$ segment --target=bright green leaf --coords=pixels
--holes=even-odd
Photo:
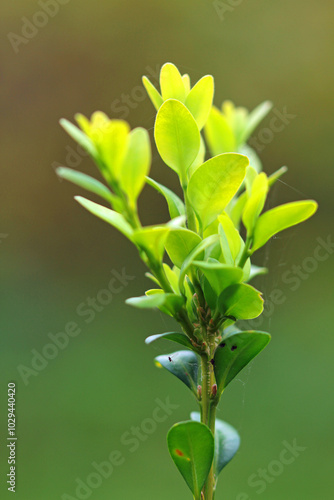
[[[273,105],[270,101],[265,101],[259,105],[251,112],[249,114],[247,118],[245,127],[243,129],[240,140],[241,143],[245,143],[260,123],[270,111]]]
[[[269,186],[270,187],[278,180],[279,180],[282,175],[288,171],[288,167],[284,166],[282,167],[269,176],[268,180]]]
[[[234,153],[227,153],[215,157],[207,161],[195,171],[190,179],[188,187],[188,196],[191,204],[202,223],[203,228],[206,228],[217,216],[221,214],[226,206],[235,194],[241,185],[246,173],[246,168],[249,162],[247,157]]]
[[[167,252],[171,260],[177,267],[181,268],[184,261],[193,249],[202,241],[199,235],[194,232],[184,228],[180,229],[175,229],[170,231],[167,238],[165,246]]]
[[[160,83],[161,93],[165,102],[168,99],[176,99],[184,103],[186,95],[185,88],[182,77],[176,66],[170,63],[167,63],[162,66],[160,74]]]
[[[260,173],[254,180],[252,184],[251,191],[247,201],[243,212],[242,219],[243,223],[247,230],[248,235],[252,235],[257,220],[259,216],[263,209],[266,200],[269,187],[268,183],[268,179],[265,173]]]
[[[185,89],[186,97],[190,91],[191,87],[191,83],[190,78],[188,74],[184,74],[183,76],[182,74],[182,79]]]
[[[226,211],[230,217],[235,227],[238,228],[240,225],[242,214],[243,211],[248,198],[248,194],[245,190],[237,199],[234,198],[227,207]]]
[[[64,167],[58,167],[56,172],[59,177],[75,184],[82,188],[87,190],[103,198],[110,203],[113,199],[113,195],[111,192],[104,184],[92,177],[83,173]]]
[[[203,240],[192,250],[188,256],[184,261],[182,265],[179,280],[179,288],[182,292],[184,289],[184,280],[187,272],[192,265],[195,260],[199,258],[199,256],[203,255],[203,251],[215,243],[218,239],[218,235],[213,235]]]
[[[171,168],[179,174],[182,184],[186,184],[186,175],[189,167],[195,159],[200,149],[200,135],[198,127],[192,115],[185,106],[181,102],[174,99],[168,99],[160,108],[156,118],[154,135],[158,151],[164,162]]]
[[[245,182],[246,190],[249,196],[250,196],[251,191],[253,183],[257,177],[258,174],[256,170],[250,165],[249,165],[246,170]]]
[[[135,128],[129,135],[129,139],[127,152],[123,161],[122,168],[120,175],[120,183],[122,188],[132,205],[135,205],[137,199],[145,183],[147,175],[149,171],[151,163],[151,151],[149,135],[145,129],[141,128]]]
[[[162,97],[158,91],[146,76],[145,75],[142,79],[143,84],[152,103],[156,109],[157,111],[163,103],[164,101]]]
[[[77,127],[66,119],[61,119],[59,123],[68,134],[86,151],[90,154],[90,156],[96,159],[98,155],[97,150],[90,138]]]
[[[112,210],[77,195],[74,199],[90,212],[113,226],[117,229],[128,238],[132,241],[133,234],[133,230],[130,225],[122,215]]]
[[[270,336],[268,333],[256,331],[245,331],[241,332],[231,333],[225,336],[216,351],[214,358],[214,370],[219,393],[221,393],[227,386],[249,362],[263,350],[270,341]]]
[[[163,267],[167,278],[173,290],[176,294],[180,293],[178,286],[178,282],[180,270],[175,266],[174,266],[172,270],[166,263],[163,263]]]
[[[195,500],[201,500],[201,491],[210,471],[214,454],[214,439],[212,434],[207,426],[198,422],[191,421],[179,423],[173,426],[170,430],[167,437],[169,451],[176,465],[194,496]]]
[[[166,295],[162,290],[162,293],[160,293],[149,295],[142,296],[138,297],[134,297],[130,298],[125,301],[126,303],[127,304],[140,309],[151,309],[158,308],[164,304],[166,296]]]
[[[246,144],[243,144],[243,145],[239,147],[238,152],[248,157],[249,159],[250,164],[259,174],[263,169],[262,163],[257,153],[253,148]]]
[[[214,92],[214,81],[212,76],[208,75],[201,78],[191,90],[188,95],[185,102],[186,107],[189,109],[195,119],[200,131],[205,124],[207,120],[211,110]]]
[[[188,170],[188,180],[192,176],[195,170],[204,163],[205,159],[206,152],[206,148],[205,143],[201,135],[200,137],[200,148],[198,154]]]
[[[218,306],[222,314],[228,317],[233,317],[240,320],[253,319],[259,316],[263,310],[263,300],[259,291],[247,284],[241,283],[239,284],[234,284],[225,289],[224,290],[219,297],[218,302]]]
[[[133,240],[138,246],[152,257],[158,262],[161,262],[164,254],[165,248],[165,244],[167,237],[168,233],[171,229],[167,226],[153,226],[151,227],[146,227],[139,229],[135,230],[133,234]]]
[[[170,316],[174,317],[180,310],[183,306],[185,302],[185,298],[183,296],[172,293],[165,293],[160,289],[152,289],[145,292],[147,296],[154,296],[158,295],[163,296],[164,300],[161,304],[157,306],[162,312]]]
[[[155,189],[162,195],[163,195],[167,202],[171,219],[173,219],[181,215],[185,215],[185,207],[183,202],[173,191],[154,180],[148,177],[147,178],[147,183]]]
[[[123,120],[111,120],[99,130],[96,131],[97,137],[97,145],[99,153],[111,176],[111,180],[119,180],[123,166],[123,162],[127,153],[130,129],[129,124]]]
[[[265,267],[260,267],[252,264],[251,266],[250,273],[248,280],[249,281],[256,277],[260,275],[263,275],[268,273],[268,269]]]
[[[232,130],[226,119],[222,114],[217,108],[213,106],[210,113],[204,129],[205,137],[208,144],[210,150],[213,156],[219,155],[223,153],[232,152],[236,151],[236,144],[234,135]]]
[[[194,261],[193,265],[200,269],[204,274],[208,280],[212,288],[218,296],[225,288],[232,286],[232,284],[238,283],[242,280],[243,276],[243,271],[238,267],[231,267],[225,264],[221,264],[221,263],[212,259],[207,260],[209,261]]]
[[[304,221],[311,217],[316,212],[318,204],[312,200],[307,200],[305,201],[299,201],[286,204],[276,207],[264,213],[258,220],[255,228],[253,244],[251,251],[253,252],[261,247],[274,235],[288,228]]]
[[[217,218],[220,224],[219,231],[222,251],[226,264],[234,265],[235,262],[239,254],[241,246],[241,238],[232,221],[226,214],[223,214]]]

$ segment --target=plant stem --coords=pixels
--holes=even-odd
[[[240,259],[238,265],[240,268],[243,268],[248,258],[250,257],[251,253],[250,251],[249,251],[252,240],[252,238],[251,237],[247,237],[244,249]]]
[[[205,485],[205,499],[208,500],[213,500],[215,491],[215,482],[214,467],[214,463],[213,461],[211,468],[208,478]],[[214,437],[215,437],[215,429],[216,409],[216,405],[212,400],[210,407],[209,425],[208,425]]]
[[[191,231],[197,232],[196,221],[195,215],[188,198],[187,191],[187,186],[183,186],[185,204],[186,206],[186,213],[188,229],[193,230]]]
[[[210,400],[210,366],[209,368],[210,362],[207,353],[203,353],[201,357],[202,381],[202,394],[201,417],[201,422],[208,426],[209,424]]]
[[[212,387],[215,382],[214,371],[210,360],[213,358],[215,349],[215,336],[211,334],[207,335],[209,350],[201,356],[202,364],[201,362],[202,374],[202,403],[201,422],[208,426],[215,439],[215,424],[217,400],[212,398]],[[212,463],[209,475],[204,486],[203,491],[205,500],[213,500],[215,491],[215,486],[214,463]]]

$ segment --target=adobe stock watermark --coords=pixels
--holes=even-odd
[[[264,150],[266,146],[270,144],[274,139],[275,135],[284,131],[285,129],[297,116],[288,112],[286,106],[284,106],[282,111],[276,108],[272,108],[271,114],[272,116],[269,123],[269,126],[265,127],[262,127],[256,135],[251,137],[248,142],[258,153]]]
[[[245,0],[214,0],[213,2],[213,6],[218,16],[221,21],[224,21],[226,17],[225,16],[230,13],[235,11],[235,9],[241,5],[244,1]]]
[[[7,37],[15,53],[18,54],[21,46],[29,44],[29,41],[35,38],[41,29],[45,28],[51,19],[57,16],[62,6],[67,5],[71,0],[38,0],[37,4],[39,8],[30,18],[26,17],[22,17],[21,20],[22,24],[20,29],[20,33],[8,32]]]
[[[61,500],[86,500],[90,498],[93,492],[97,490],[102,485],[103,481],[109,479],[117,468],[123,465],[126,461],[126,457],[130,454],[135,453],[148,438],[155,433],[159,425],[164,422],[171,416],[173,412],[179,408],[179,405],[171,403],[169,396],[163,401],[158,398],[155,401],[156,405],[152,412],[150,417],[144,418],[139,426],[133,426],[122,434],[120,438],[118,449],[111,451],[104,461],[100,462],[93,461],[91,464],[91,471],[85,478],[77,477],[75,480],[74,490],[72,495],[67,493],[62,494]]]
[[[285,440],[282,442],[283,448],[276,459],[270,461],[266,467],[262,468],[258,468],[256,472],[250,475],[247,482],[248,486],[258,495],[262,494],[267,490],[268,486],[274,483],[278,477],[282,475],[288,466],[293,464],[307,448],[298,444],[295,438],[292,443]],[[238,494],[235,500],[250,500],[254,497],[245,492],[243,492]]]
[[[334,242],[331,235],[328,235],[326,239],[319,237],[316,240],[317,244],[311,256],[305,257],[299,265],[294,264],[288,269],[283,272],[280,278],[282,285],[279,287],[275,287],[268,295],[264,303],[264,310],[261,316],[250,321],[249,322],[243,321],[242,324],[246,329],[251,329],[260,327],[264,321],[273,315],[277,307],[285,303],[288,297],[284,290],[286,287],[291,291],[295,292],[299,289],[303,282],[307,280],[312,274],[316,272],[322,262],[327,261],[334,252]]]
[[[130,113],[130,111],[136,109],[143,101],[147,99],[148,95],[143,85],[138,85],[133,88],[129,94],[123,94],[112,102],[110,108],[112,112],[122,119],[127,118]],[[159,85],[160,65],[156,65],[155,68],[148,66],[145,67],[145,75],[150,78],[151,83],[155,86]]]
[[[85,327],[79,323],[83,321],[85,325],[92,323],[98,314],[108,307],[112,301],[114,296],[122,292],[128,286],[129,282],[135,279],[135,276],[127,275],[125,268],[123,268],[120,273],[115,270],[110,271],[112,276],[106,287],[99,290],[95,297],[88,297],[83,301],[78,304],[75,311],[76,317],[81,318],[67,322],[59,333],[47,333],[48,341],[40,350],[34,349],[31,350],[31,360],[28,366],[21,364],[17,366],[18,372],[25,386],[29,384],[31,377],[37,377],[40,373],[46,369],[50,362],[57,358],[60,353],[66,349],[72,340],[80,335]]]

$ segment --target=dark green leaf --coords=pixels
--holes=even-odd
[[[177,343],[189,348],[189,349],[193,349],[193,346],[189,339],[189,337],[183,333],[173,332],[167,332],[165,333],[149,336],[145,341],[146,344],[150,344],[155,341],[161,339],[166,339]]]
[[[218,476],[222,470],[232,459],[234,457],[240,446],[240,437],[235,428],[222,420],[216,419],[215,424],[215,455],[214,460],[216,481]],[[191,412],[191,419],[195,421],[200,422],[201,417],[199,412]]]
[[[179,423],[173,426],[170,430],[167,437],[169,451],[176,465],[194,496],[195,500],[201,500],[201,491],[210,471],[214,454],[214,439],[212,434],[207,426],[198,422],[191,421]]]
[[[263,300],[259,291],[250,285],[242,283],[234,284],[225,289],[224,290],[219,297],[218,302],[218,306],[221,313],[228,317],[233,317],[237,319],[253,319],[259,316],[263,310]]]
[[[226,387],[250,361],[266,347],[270,340],[270,336],[268,333],[256,331],[247,331],[243,332],[231,333],[224,337],[222,342],[217,349],[214,358],[214,368],[216,380],[218,387],[218,392],[221,393]]]
[[[163,367],[182,381],[186,385],[197,395],[197,385],[199,365],[198,356],[194,352],[186,350],[188,351],[179,351],[166,355],[160,355],[155,358],[155,364],[159,367]]]

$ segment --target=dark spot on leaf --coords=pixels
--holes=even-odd
[[[226,346],[226,343],[225,342],[221,344],[220,343],[219,347],[222,348]]]
[[[238,346],[234,345],[231,347],[231,351],[233,351],[237,349],[237,347]]]
[[[214,359],[211,359],[210,362],[212,365],[213,367],[215,364],[215,363]]]
[[[178,456],[183,457],[184,455],[182,451],[178,449],[176,449],[175,452]]]

